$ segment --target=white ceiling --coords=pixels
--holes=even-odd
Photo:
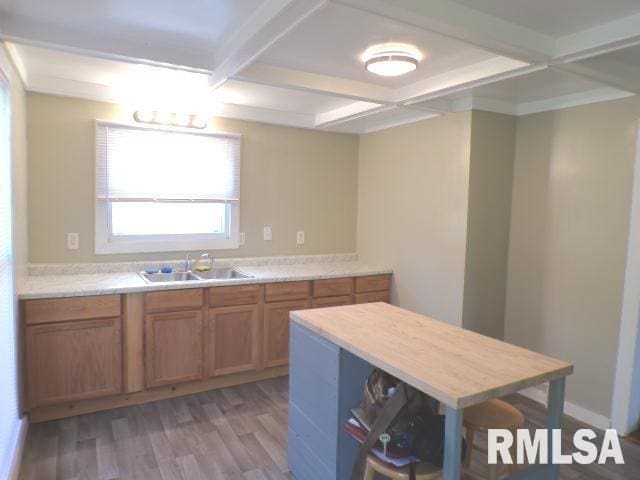
[[[440,74],[461,67],[493,58],[495,55],[472,45],[377,15],[336,4],[330,4],[297,26],[294,30],[271,46],[260,58],[261,62],[282,67],[322,74],[328,72],[338,77],[395,88],[404,86],[415,82],[417,77],[423,78]],[[390,78],[375,76],[364,70],[360,57],[369,46],[386,42],[406,43],[416,46],[425,57],[412,75]]]
[[[640,2],[636,0],[556,0],[552,2],[533,0],[454,0],[460,4],[465,5],[471,8],[535,30],[541,33],[555,37],[562,37],[640,12]]]
[[[10,52],[18,65],[28,90],[141,106],[206,113],[286,125],[354,133],[369,132],[454,111],[476,108],[518,115],[640,94],[640,2],[636,0],[421,0],[184,0],[135,0],[0,0],[0,37],[10,42]],[[426,55],[415,72],[389,80],[366,72],[359,56],[370,45],[388,41],[414,44]]]

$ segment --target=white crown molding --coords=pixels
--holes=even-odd
[[[603,87],[592,90],[560,96],[558,97],[518,104],[516,108],[516,113],[518,116],[579,106],[624,98],[635,95],[634,94],[616,89],[611,87]]]
[[[402,120],[393,120],[385,122],[381,122],[376,126],[364,129],[362,133],[366,134],[381,131],[387,129],[396,127],[408,124],[441,116],[440,114],[436,113],[425,113],[422,115],[418,115],[418,116]]]
[[[5,47],[10,59],[19,75],[23,85],[27,86],[28,74],[21,57],[14,44],[8,42],[4,42]]]
[[[367,115],[387,110],[394,107],[387,105],[382,105],[374,103],[364,102],[357,102],[328,111],[320,113],[315,116],[315,127],[324,127],[334,125]]]

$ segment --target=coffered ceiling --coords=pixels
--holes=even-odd
[[[518,115],[640,94],[640,2],[633,0],[429,0],[184,0],[177,2],[170,0],[0,0],[0,36],[9,42],[11,54],[18,65],[28,90],[127,104],[218,115],[286,125],[356,133],[369,132],[450,112],[475,108]],[[365,69],[360,57],[369,46],[384,42],[412,43],[425,56],[414,72],[395,78],[378,77]]]

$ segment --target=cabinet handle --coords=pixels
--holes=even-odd
[[[71,311],[83,311],[85,310],[85,306],[75,306],[70,308]]]

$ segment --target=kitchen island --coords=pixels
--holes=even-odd
[[[534,385],[550,382],[548,428],[560,428],[564,401],[565,377],[574,371],[571,364],[383,303],[370,303],[303,311],[291,312],[289,436],[288,452],[289,466],[296,477],[307,480],[345,480],[349,479],[358,444],[341,429],[350,415],[349,410],[360,402],[365,380],[374,367],[381,368],[443,403],[446,407],[444,480],[458,480],[462,471],[460,466],[463,409],[490,399],[500,397]],[[524,478],[557,479],[557,466],[546,465],[521,471],[517,476]]]

